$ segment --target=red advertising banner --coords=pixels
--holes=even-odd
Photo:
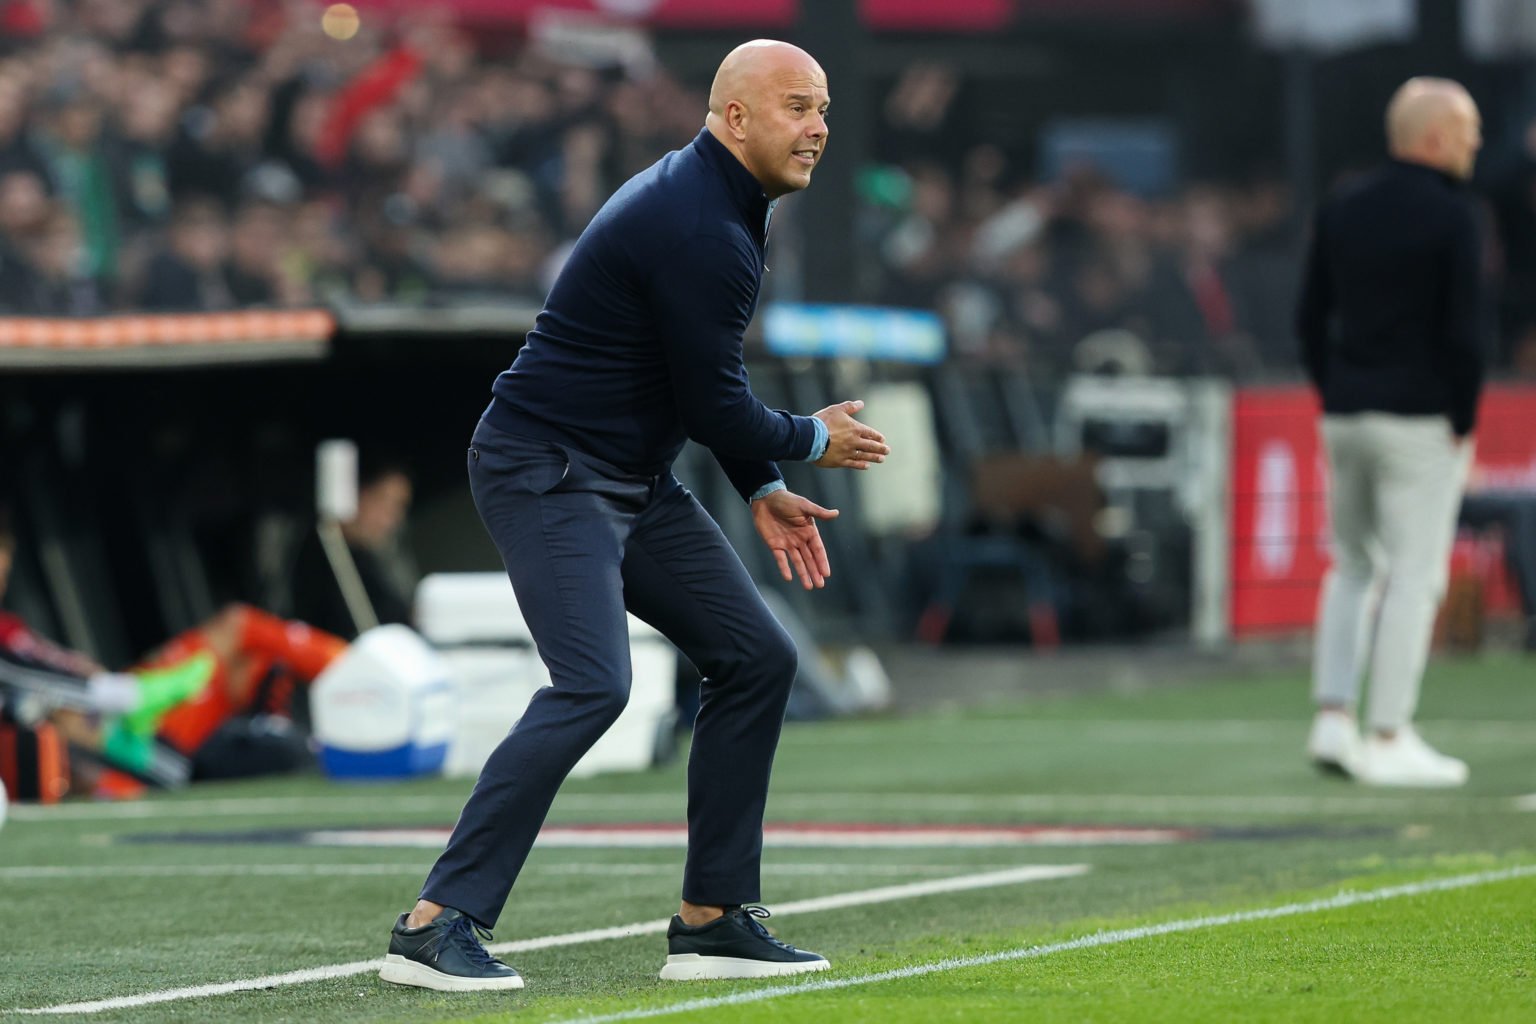
[[[1326,466],[1317,429],[1319,406],[1311,388],[1292,387],[1276,389],[1243,389],[1234,393],[1230,482],[1232,501],[1231,555],[1229,566],[1231,634],[1236,637],[1308,627],[1315,616],[1317,588],[1327,567]]]
[[[1310,387],[1242,389],[1234,394],[1231,461],[1230,629],[1235,638],[1311,628],[1315,617],[1319,585],[1330,563],[1327,515],[1327,465],[1317,428],[1320,409]],[[1480,409],[1475,464],[1468,490],[1521,490],[1536,493],[1536,387],[1495,386],[1487,389]],[[1482,544],[1478,564],[1499,577],[1503,569]],[[1466,564],[1467,545],[1459,553]]]

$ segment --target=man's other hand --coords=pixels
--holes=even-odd
[[[828,446],[822,457],[813,464],[821,468],[846,468],[866,471],[873,464],[882,463],[890,451],[881,432],[854,419],[854,415],[864,408],[864,401],[857,400],[839,403],[816,412],[815,416],[828,427]]]
[[[816,524],[817,519],[830,520],[839,516],[839,511],[824,508],[787,490],[778,490],[754,501],[751,507],[755,527],[773,553],[784,581],[792,581],[796,573],[806,589],[824,587],[826,578],[830,576],[830,564]]]

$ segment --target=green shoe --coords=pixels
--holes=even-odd
[[[96,755],[108,766],[126,772],[140,780],[165,789],[179,789],[191,780],[191,761],[169,747],[158,742],[151,736],[134,732],[125,727],[120,718],[105,725],[102,746]]]
[[[176,706],[200,694],[212,678],[217,668],[217,660],[211,652],[204,651],[164,667],[136,671],[131,673],[139,682],[139,703],[134,709],[121,716],[118,723],[127,730],[147,737],[153,735],[166,715]]]
[[[127,727],[121,718],[113,721],[104,728],[101,756],[113,766],[137,773],[143,773],[153,762],[153,740],[147,735],[139,733]]]

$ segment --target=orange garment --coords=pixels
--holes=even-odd
[[[235,652],[217,651],[201,628],[190,630],[170,640],[155,659],[156,665],[177,661],[207,649],[220,656],[219,665],[211,681],[198,697],[180,704],[164,717],[159,732],[159,737],[185,755],[196,751],[225,721],[248,708],[254,686],[279,664],[305,683],[314,678],[348,646],[343,639],[299,622],[286,620],[248,606],[238,606],[238,642]]]

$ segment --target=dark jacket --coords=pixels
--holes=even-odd
[[[1306,368],[1329,414],[1380,412],[1408,415],[1446,415],[1457,434],[1472,431],[1484,372],[1488,320],[1481,267],[1480,229],[1474,205],[1456,180],[1424,166],[1394,161],[1340,190],[1317,213],[1297,317]]]
[[[630,472],[652,476],[666,471],[689,437],[710,448],[744,498],[780,476],[775,460],[808,458],[816,435],[812,418],[768,409],[752,394],[743,361],[742,338],[758,303],[770,205],[757,180],[705,129],[689,146],[669,154],[624,185],[602,208],[577,241],[515,363],[497,378],[486,418],[504,431],[569,445]]]

